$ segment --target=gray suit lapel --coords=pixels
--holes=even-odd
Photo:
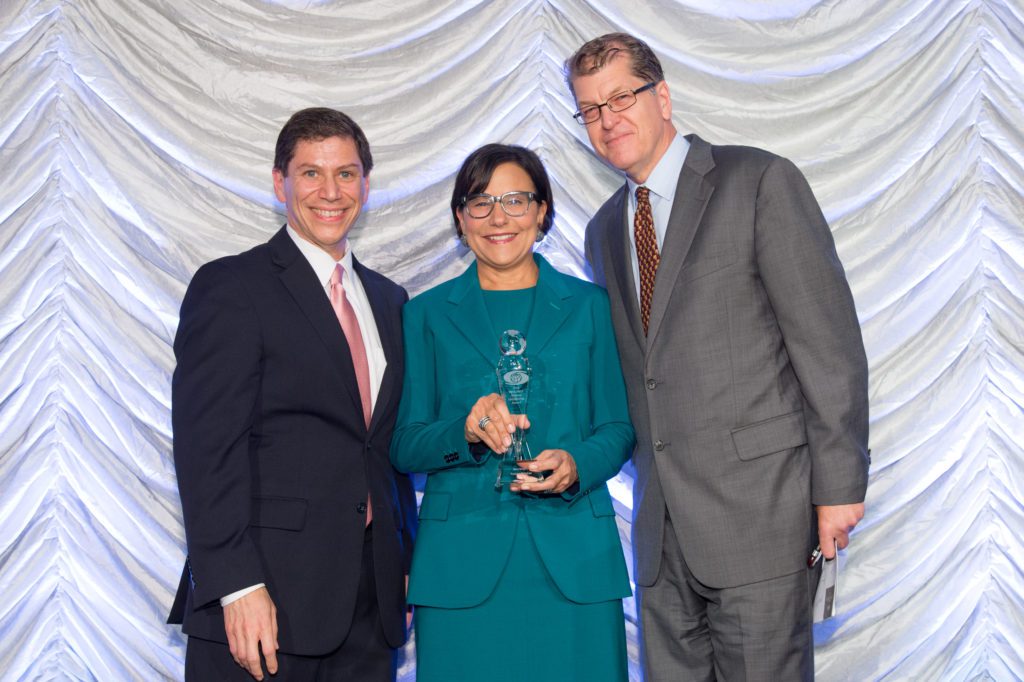
[[[612,218],[602,226],[603,256],[605,260],[605,272],[612,272],[617,290],[622,298],[625,311],[638,346],[643,349],[645,343],[637,293],[637,286],[633,275],[631,254],[632,246],[629,238],[628,203],[628,185],[624,185],[617,195],[615,204],[609,214]]]
[[[689,135],[690,146],[677,185],[655,282],[646,346],[650,350],[656,337],[669,305],[671,296],[681,269],[690,249],[707,205],[715,186],[704,177],[714,166],[710,145],[695,135]]]

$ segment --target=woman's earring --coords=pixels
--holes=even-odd
[[[539,243],[539,242],[543,241],[546,235],[546,233],[542,231],[538,231],[537,237],[536,237],[535,241]]]
[[[468,248],[468,240],[465,234],[466,233],[463,233],[459,235],[458,239],[463,246]]]

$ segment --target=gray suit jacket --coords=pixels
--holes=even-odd
[[[650,587],[658,576],[666,507],[689,568],[700,581],[715,589],[747,584],[799,571],[817,540],[815,505],[863,502],[868,468],[867,365],[853,300],[828,227],[804,177],[790,161],[755,148],[711,145],[696,136],[688,136],[691,146],[680,175],[657,274],[648,335],[644,337],[629,254],[626,187],[613,194],[588,225],[585,251],[597,284],[607,287],[636,436],[633,533],[637,584]]]

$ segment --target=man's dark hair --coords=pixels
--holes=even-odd
[[[373,162],[369,144],[361,128],[346,114],[330,108],[316,107],[301,110],[293,114],[281,130],[277,140],[273,167],[285,176],[296,147],[300,141],[318,141],[333,137],[353,140],[363,167],[363,175],[368,176],[373,166]]]
[[[659,59],[645,42],[631,35],[624,33],[610,33],[589,41],[579,48],[565,63],[564,72],[566,81],[571,92],[576,96],[571,82],[578,77],[593,74],[605,67],[611,60],[621,55],[629,58],[632,73],[644,82],[659,82],[664,80],[664,73]]]
[[[522,146],[491,143],[478,148],[465,159],[457,175],[451,199],[451,208],[457,234],[462,236],[456,213],[468,196],[483,192],[489,183],[495,169],[500,165],[506,163],[514,163],[524,170],[530,177],[534,185],[537,203],[544,202],[546,206],[546,213],[539,230],[546,235],[553,223],[555,208],[549,178],[542,162],[535,152]],[[493,210],[503,210],[496,206]]]

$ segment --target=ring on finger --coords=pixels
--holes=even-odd
[[[478,428],[482,430],[486,428],[487,424],[490,423],[491,419],[487,414],[478,421]]]

